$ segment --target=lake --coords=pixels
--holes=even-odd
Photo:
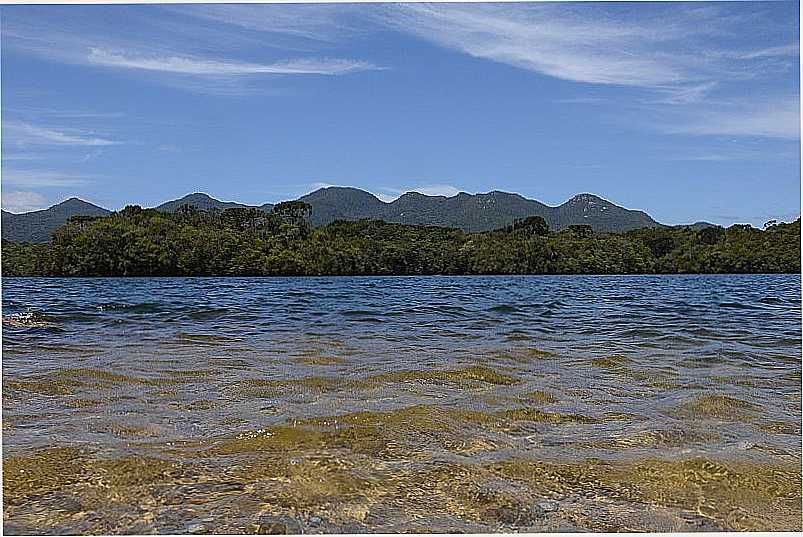
[[[3,389],[4,527],[5,533],[269,533],[780,530],[801,530],[801,290],[800,275],[622,276],[58,279],[12,278],[3,279]]]

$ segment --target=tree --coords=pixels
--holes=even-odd
[[[294,201],[281,202],[273,206],[272,212],[290,223],[297,224],[305,220],[311,215],[312,209],[311,205],[299,200]]]
[[[578,237],[584,238],[589,237],[593,235],[593,230],[592,226],[584,224],[579,225],[570,225],[568,228],[572,233]]]
[[[702,229],[697,232],[698,241],[703,244],[710,245],[714,245],[724,240],[726,235],[725,230],[722,228],[717,226],[715,227],[707,227]]]
[[[143,213],[143,208],[138,205],[128,205],[119,211],[119,215],[123,217],[129,217],[137,215]]]
[[[544,236],[549,234],[549,227],[543,217],[539,216],[531,216],[523,219],[516,219],[513,224],[513,230],[526,232],[528,234]]]

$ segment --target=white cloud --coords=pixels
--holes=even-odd
[[[328,58],[329,46],[322,53],[311,53],[308,46],[296,47],[296,38],[306,34],[313,35],[330,25],[325,21],[305,26],[297,6],[281,6],[285,15],[276,21],[277,27],[286,27],[280,34],[284,43],[270,43],[272,36],[242,28],[250,16],[246,11],[235,9],[238,26],[210,23],[210,19],[225,23],[225,9],[238,6],[209,6],[211,16],[202,15],[206,7],[196,10],[193,6],[169,7],[170,14],[160,8],[148,11],[132,10],[128,15],[130,24],[112,28],[91,18],[84,20],[75,10],[49,9],[47,17],[32,11],[18,10],[9,18],[3,20],[3,46],[20,53],[37,56],[48,61],[150,74],[147,80],[184,90],[221,95],[273,94],[281,90],[256,85],[253,78],[275,75],[295,76],[306,75],[344,75],[382,68],[367,61],[347,58]],[[243,50],[259,50],[269,54],[269,60],[244,58]],[[286,51],[280,61],[274,60],[276,49],[296,51],[289,57]],[[264,10],[262,24],[269,24],[272,10]],[[216,7],[223,11],[219,16],[212,13]],[[314,48],[321,50],[319,41]]]
[[[32,188],[43,187],[58,187],[79,186],[87,183],[86,178],[54,171],[36,170],[9,170],[3,169],[0,175],[0,183],[7,186],[12,186]]]
[[[324,182],[315,182],[310,185],[310,192],[321,189],[333,187],[338,186],[333,184]]]
[[[374,193],[375,196],[382,201],[386,203],[390,203],[395,200],[401,195],[399,194],[378,193]]]
[[[76,146],[102,146],[115,145],[119,143],[105,138],[95,136],[90,133],[76,129],[57,129],[39,126],[19,121],[3,121],[2,126],[4,142],[22,145],[53,145]]]
[[[663,89],[657,89],[666,96],[654,102],[665,104],[690,104],[702,101],[706,95],[719,85],[717,82],[713,81],[679,88]]]
[[[782,57],[790,57],[794,58],[799,56],[799,46],[798,42],[779,46],[768,47],[751,51],[745,51],[741,52],[735,51],[724,51],[719,53],[719,56],[737,59],[746,60],[761,58]]]
[[[126,114],[119,112],[99,112],[83,110],[75,110],[55,109],[37,106],[30,106],[18,105],[20,106],[3,107],[4,112],[8,112],[16,115],[57,118],[62,121],[66,119],[72,120],[95,119],[112,119],[124,117]]]
[[[409,192],[415,192],[429,196],[439,196],[452,197],[464,191],[452,185],[446,184],[432,184],[428,185],[424,185],[408,188],[394,188],[390,187],[380,189],[384,191],[375,195],[384,202],[391,202],[399,197],[403,194]]]
[[[304,59],[290,60],[267,64],[262,64],[182,56],[149,56],[116,52],[98,48],[92,48],[87,56],[87,63],[108,67],[164,72],[185,75],[216,76],[261,75],[341,75],[380,68],[367,62],[339,59]]]
[[[46,208],[46,199],[41,195],[35,192],[27,191],[10,191],[0,194],[1,199],[0,204],[4,210],[14,213],[20,213],[33,211]]]
[[[42,159],[44,155],[40,154],[32,153],[4,153],[1,160],[5,162],[14,160],[15,161],[29,161],[38,160]]]
[[[800,104],[797,96],[742,103],[731,103],[714,108],[710,107],[694,111],[692,115],[673,121],[667,121],[662,130],[671,134],[743,136],[789,139],[800,139]]]
[[[582,82],[652,87],[684,81],[688,76],[683,67],[644,50],[644,45],[668,40],[668,29],[618,22],[596,16],[589,10],[585,19],[567,10],[542,5],[523,10],[520,6],[480,5],[430,5],[408,4],[394,9],[386,20],[396,27],[446,47],[456,49],[479,58],[483,58],[563,79]]]
[[[711,37],[732,36],[747,31],[756,36],[755,43],[788,38],[771,34],[758,14],[731,14],[714,6],[698,7],[667,7],[635,10],[604,4],[546,4],[403,4],[385,9],[377,19],[398,30],[412,34],[444,47],[463,52],[470,55],[564,80],[592,84],[626,86],[655,90],[662,98],[656,104],[674,105],[698,102],[724,81],[749,78],[778,69],[792,68],[796,64],[798,45],[794,43],[733,52]],[[762,61],[772,57],[770,64]]]
[[[428,185],[416,187],[412,191],[431,196],[442,196],[451,197],[456,195],[461,192],[461,190],[451,185],[441,184],[437,184],[433,185]]]
[[[609,101],[608,99],[597,97],[572,97],[568,98],[553,99],[555,100],[553,102],[560,104],[569,104],[592,105],[596,105],[608,103]]]
[[[263,33],[276,34],[316,41],[332,41],[348,31],[347,24],[341,15],[350,8],[344,5],[309,4],[283,5],[255,5],[233,4],[224,5],[207,4],[203,5],[184,6],[172,9],[175,12]]]

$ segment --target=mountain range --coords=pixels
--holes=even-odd
[[[394,223],[441,226],[458,228],[468,231],[487,231],[508,225],[516,219],[531,216],[542,216],[553,231],[577,224],[589,224],[595,231],[610,232],[621,232],[644,227],[662,226],[643,211],[626,209],[593,194],[578,194],[559,206],[553,207],[517,194],[497,191],[479,194],[460,193],[454,196],[430,196],[410,191],[391,202],[384,202],[369,192],[349,187],[327,187],[298,198],[312,206],[311,225],[318,226],[338,220],[378,219]],[[112,212],[77,198],[71,198],[48,209],[18,214],[2,211],[2,238],[16,241],[47,242],[51,233],[74,215],[104,216]],[[222,202],[203,193],[196,193],[163,203],[154,208],[171,213],[185,203],[203,210],[249,207],[270,211],[274,205],[251,206],[232,202]],[[694,227],[704,227],[712,225],[699,221]]]

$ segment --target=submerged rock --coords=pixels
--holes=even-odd
[[[525,527],[532,526],[539,522],[544,516],[544,512],[539,506],[533,506],[529,507],[518,504],[509,504],[490,508],[485,511],[483,517],[487,520],[493,520],[506,525],[512,526]]]
[[[548,500],[544,501],[538,502],[537,506],[545,512],[556,512],[559,508],[559,504],[555,501]]]
[[[253,528],[253,533],[263,535],[298,535],[303,533],[300,525],[297,521],[290,517],[284,516],[261,516]]]
[[[186,529],[188,533],[206,533],[207,531],[205,526],[201,523],[192,523],[194,524],[189,524]]]

